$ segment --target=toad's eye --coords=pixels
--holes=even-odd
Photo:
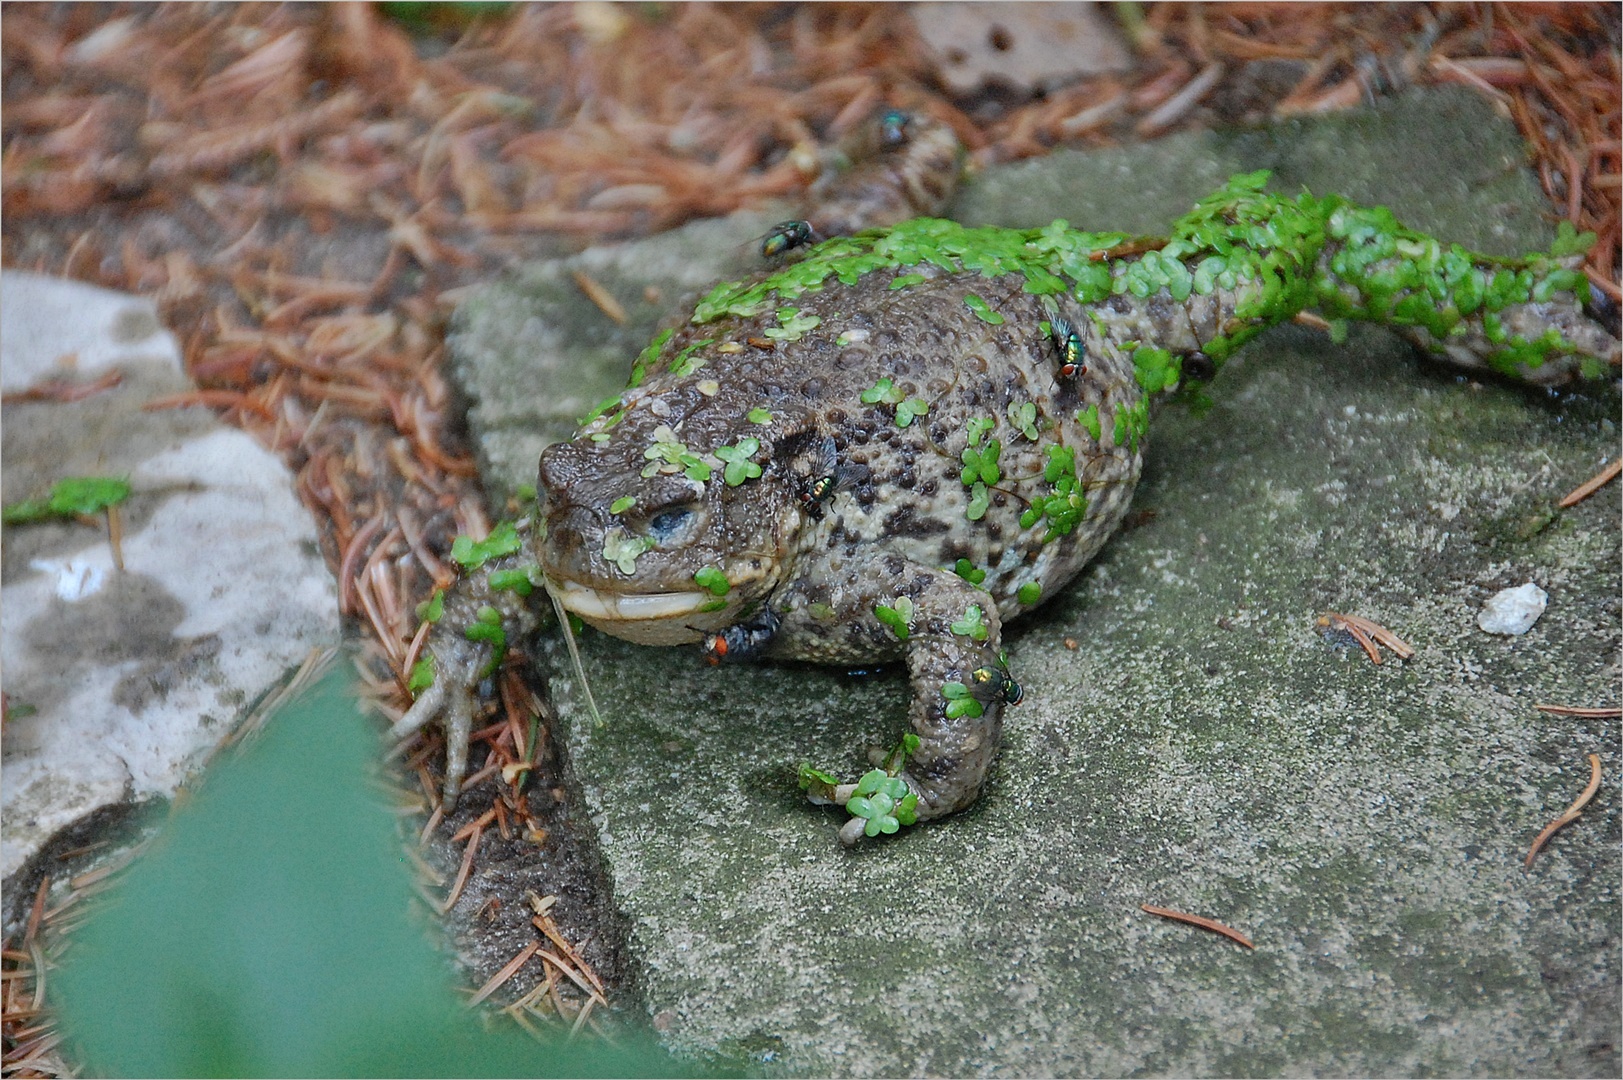
[[[691,517],[690,511],[682,509],[664,511],[652,518],[649,523],[650,532],[667,535],[676,531]]]
[[[649,519],[646,526],[647,534],[657,542],[666,543],[685,531],[694,517],[692,511],[686,508],[679,507],[663,510]]]

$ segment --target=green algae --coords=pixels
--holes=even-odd
[[[700,326],[728,318],[752,318],[769,311],[777,324],[760,331],[769,340],[793,344],[823,321],[791,302],[835,280],[850,287],[871,273],[890,273],[889,290],[911,289],[930,279],[925,267],[986,277],[1021,276],[1024,289],[1054,311],[1061,293],[1085,307],[1104,336],[1111,330],[1099,304],[1113,296],[1145,301],[1162,295],[1179,304],[1198,296],[1217,296],[1233,313],[1198,348],[1217,367],[1260,332],[1312,307],[1341,327],[1351,320],[1424,328],[1438,351],[1476,324],[1495,349],[1486,359],[1491,367],[1509,375],[1579,351],[1554,328],[1530,338],[1513,334],[1499,314],[1516,305],[1547,302],[1561,294],[1587,300],[1589,284],[1574,260],[1595,238],[1566,229],[1547,252],[1512,259],[1481,255],[1404,227],[1386,207],[1362,207],[1338,196],[1282,195],[1264,191],[1268,171],[1236,175],[1174,222],[1165,239],[1073,230],[1064,219],[1034,230],[968,226],[927,217],[816,244],[799,261],[752,281],[717,284],[696,306],[689,321]],[[1142,397],[1101,419],[1095,406],[1076,418],[1097,441],[1108,427],[1116,444],[1136,450],[1148,432],[1149,396],[1181,387],[1183,358],[1153,341],[1126,341]],[[667,327],[642,351],[633,367],[627,389],[638,388],[651,372],[685,378],[704,366],[715,335],[689,343],[666,363],[662,359],[675,330]],[[1070,533],[1087,508],[1074,477],[1061,480],[1025,514],[1023,524],[1048,521],[1047,540]],[[997,474],[998,444],[978,449],[980,431],[971,430],[963,479],[972,496],[965,513],[972,522],[984,515]],[[889,405],[900,428],[926,413],[929,406],[883,381],[861,396],[864,403]],[[604,441],[625,412],[625,394],[605,401],[583,420],[594,440]],[[1083,344],[1067,322],[1046,320],[1047,333],[1066,332],[1062,350],[1072,368],[1082,360]],[[971,314],[993,327],[1006,319],[972,291],[962,299]],[[695,480],[709,479],[707,465],[692,454],[680,463]],[[1034,416],[1008,419],[1025,437],[1035,439]],[[729,464],[728,484],[741,483],[748,465]],[[1604,370],[1597,360],[1583,370]]]
[[[978,272],[986,277],[1020,274],[1026,292],[1041,296],[1065,293],[1086,306],[1118,294],[1143,299],[1165,292],[1174,302],[1226,290],[1235,294],[1234,319],[1201,349],[1218,365],[1257,333],[1310,307],[1330,317],[1423,327],[1442,343],[1466,320],[1482,310],[1486,332],[1500,348],[1488,360],[1498,371],[1537,368],[1551,356],[1574,352],[1576,348],[1553,329],[1531,340],[1507,333],[1494,314],[1514,304],[1546,301],[1561,292],[1588,299],[1587,279],[1561,260],[1586,250],[1594,237],[1565,231],[1549,251],[1512,259],[1484,256],[1403,227],[1385,207],[1362,207],[1338,196],[1285,196],[1266,192],[1267,170],[1236,176],[1174,223],[1165,241],[1143,251],[1124,234],[1075,231],[1062,219],[1038,229],[971,228],[940,219],[917,218],[894,227],[823,241],[792,266],[752,282],[720,283],[696,306],[691,321],[699,326],[730,316],[753,318],[771,305],[822,289],[831,278],[849,286],[874,271],[892,272],[891,289],[911,288],[927,279],[912,267],[929,264],[950,272]],[[1165,351],[1145,343],[1134,354],[1140,382],[1151,393],[1177,385],[1178,362]],[[964,301],[979,318],[995,325],[1003,319],[972,293]],[[794,320],[797,308],[777,308],[779,322]]]

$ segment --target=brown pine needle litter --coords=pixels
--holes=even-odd
[[[473,859],[483,835],[483,824],[476,824],[465,846],[463,858],[449,894],[438,908],[439,914],[444,915],[454,906],[462,893],[472,868]]]
[[[1558,504],[1560,508],[1569,508],[1583,501],[1623,473],[1623,456],[1613,461],[1594,476],[1563,497]]]
[[[1601,719],[1612,719],[1623,718],[1623,706],[1609,706],[1585,707],[1538,703],[1533,708],[1548,714]]]
[[[573,280],[586,296],[611,320],[622,325],[627,322],[628,317],[623,307],[615,297],[602,285],[583,271],[575,270],[572,274]]]
[[[1551,837],[1560,829],[1576,820],[1585,806],[1590,802],[1599,790],[1602,774],[1600,757],[1596,754],[1591,754],[1587,756],[1591,767],[1591,777],[1588,785],[1568,810],[1544,828],[1534,841],[1526,857],[1523,870],[1530,870],[1536,855]]]
[[[375,5],[240,5],[18,5],[6,8],[0,253],[5,265],[154,296],[199,389],[161,405],[207,405],[285,458],[342,585],[346,614],[366,645],[360,666],[369,691],[398,716],[422,601],[454,576],[444,558],[457,533],[485,535],[491,515],[477,487],[444,373],[444,324],[457,297],[516,262],[661,229],[803,191],[813,177],[800,165],[883,102],[949,122],[969,149],[972,169],[1045,154],[1057,146],[1108,146],[1147,130],[1175,131],[1344,109],[1419,84],[1460,84],[1496,103],[1521,129],[1552,214],[1599,236],[1584,268],[1598,290],[1618,299],[1623,101],[1611,5],[1451,5],[1151,4],[1114,7],[1135,50],[1132,70],[1080,78],[1038,96],[946,96],[906,5],[635,5],[520,5],[417,43]],[[501,779],[467,795],[456,814],[438,813],[438,781],[420,772],[432,844],[474,884],[510,822],[513,841],[565,851],[570,830],[556,826],[545,715],[534,747],[514,739],[532,718],[503,695],[510,724],[487,726],[483,744]],[[24,947],[5,954],[5,1074],[51,1074],[64,1068],[32,1026],[33,966]],[[510,980],[534,980],[507,1013],[528,1030],[544,1008],[594,1029],[599,1016],[569,1002],[576,983],[545,964],[523,966]],[[496,829],[458,853],[448,839],[500,800]],[[590,913],[572,908],[560,937],[591,934]],[[431,731],[407,770],[438,760]]]
[[[591,985],[589,989],[601,998],[605,993],[603,985],[590,966],[585,963],[576,950],[561,934],[550,913],[555,904],[546,901],[555,901],[556,897],[538,898],[533,891],[526,893],[535,914],[531,922],[564,953]]]
[[[1255,946],[1251,940],[1237,930],[1211,919],[1148,904],[1141,904],[1141,910],[1154,915],[1206,929],[1227,937],[1245,948],[1254,950]]]
[[[1317,619],[1316,624],[1322,628],[1349,633],[1365,651],[1372,663],[1379,665],[1384,661],[1378,645],[1387,647],[1401,660],[1408,660],[1415,654],[1414,648],[1380,625],[1370,620],[1357,616],[1333,612],[1329,612]]]
[[[540,942],[532,941],[480,988],[469,1002],[470,1006],[481,1003],[510,979],[540,948]]]

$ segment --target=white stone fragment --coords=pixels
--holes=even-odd
[[[972,92],[987,82],[999,82],[1027,90],[1053,86],[1089,74],[1127,69],[1132,63],[1131,53],[1109,16],[1093,3],[986,3],[972,2],[914,4],[910,9],[919,32],[935,54],[941,74],[956,91]]]
[[[335,585],[321,557],[315,523],[297,500],[286,465],[246,434],[193,409],[142,410],[151,397],[187,389],[175,340],[160,324],[150,301],[77,283],[5,271],[0,331],[6,390],[117,369],[120,385],[72,403],[8,404],[4,408],[5,500],[37,496],[64,473],[127,475],[134,492],[123,512],[120,570],[104,530],[81,526],[7,527],[0,624],[0,662],[10,705],[29,707],[6,726],[1,793],[0,873],[8,878],[63,829],[110,805],[173,795],[252,703],[316,648],[337,643],[339,631]]]
[[[4,274],[4,304],[0,309],[0,389],[11,394],[49,380],[72,376],[86,378],[133,363],[151,363],[180,375],[182,366],[178,341],[162,327],[153,301],[75,281],[9,270]]]
[[[57,596],[70,603],[79,601],[100,591],[106,579],[106,569],[102,566],[76,559],[34,559],[30,561],[31,568],[52,576],[55,581],[55,591]]]
[[[1478,627],[1485,632],[1500,635],[1521,635],[1526,633],[1546,610],[1549,595],[1532,581],[1517,587],[1502,590],[1487,601],[1478,615]]]

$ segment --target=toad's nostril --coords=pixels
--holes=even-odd
[[[555,495],[565,492],[579,492],[591,483],[594,476],[601,476],[605,471],[602,453],[593,444],[576,442],[555,442],[542,449],[538,465],[538,490],[550,491]]]

